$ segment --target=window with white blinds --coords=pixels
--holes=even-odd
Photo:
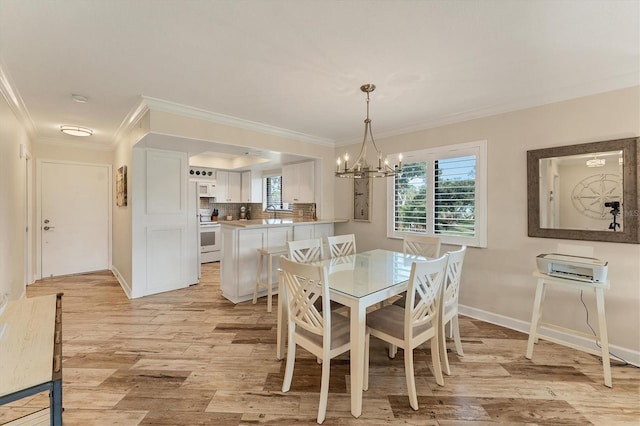
[[[417,233],[441,237],[441,243],[486,247],[486,141],[477,142],[406,153],[402,173],[389,180],[388,227],[388,237],[400,238],[407,233]]]
[[[476,169],[477,157],[473,156],[454,157],[435,161],[434,174],[434,234],[441,235],[476,236],[475,200],[476,196]]]
[[[276,210],[290,210],[291,208],[290,203],[283,203],[282,198],[282,175],[276,176],[270,176],[264,178],[265,184],[265,195],[266,193],[264,208],[267,209],[267,208],[272,209],[274,205]]]
[[[282,209],[282,176],[273,176],[265,178],[266,182],[266,207],[274,206],[278,209]]]
[[[427,189],[427,162],[415,162],[403,164],[403,170],[401,174],[395,176],[394,207],[394,231],[407,232],[426,232],[427,220],[427,203],[426,199]]]

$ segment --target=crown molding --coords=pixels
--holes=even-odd
[[[111,151],[115,148],[110,144],[100,144],[95,142],[81,141],[70,141],[62,139],[54,138],[38,138],[35,142],[36,146],[38,144],[56,146],[71,148],[91,150],[100,151]]]
[[[37,133],[35,124],[28,111],[20,95],[14,87],[15,86],[6,68],[0,58],[0,92],[3,96],[16,117],[22,124],[28,135],[31,140],[35,139]]]
[[[154,110],[205,121],[217,124],[220,124],[257,132],[286,138],[313,144],[331,147],[335,146],[334,141],[330,139],[317,137],[310,135],[285,129],[270,125],[212,112],[189,106],[159,99],[150,97],[142,96],[142,98],[150,110]]]
[[[112,148],[115,148],[119,142],[121,138],[125,136],[136,124],[139,120],[142,117],[150,110],[143,96],[140,96],[129,112],[124,118],[120,124],[114,135],[112,144]]]

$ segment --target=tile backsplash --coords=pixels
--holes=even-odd
[[[273,217],[273,211],[264,212],[262,203],[210,203],[208,198],[200,198],[200,209],[206,209],[213,210],[214,208],[219,210],[219,221],[225,221],[227,214],[231,214],[233,220],[238,220],[240,217],[240,209],[242,206],[246,207],[250,219],[260,219]],[[305,220],[314,220],[314,210],[317,211],[314,203],[305,204],[301,203],[293,205],[292,211],[278,211],[276,215],[280,218],[299,218]]]

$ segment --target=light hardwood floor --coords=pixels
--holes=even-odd
[[[276,312],[267,313],[265,297],[255,305],[248,302],[235,305],[222,298],[219,288],[219,263],[204,265],[202,282],[190,288],[134,300],[128,300],[109,271],[41,281],[27,288],[29,297],[63,291],[63,417],[65,425],[246,425],[260,423],[278,425],[315,424],[319,396],[321,367],[311,355],[299,349],[290,393],[280,392],[285,364],[275,358]],[[420,409],[416,413],[410,408],[406,392],[402,350],[393,361],[387,357],[384,343],[372,339],[369,389],[364,395],[363,414],[358,420],[350,415],[348,391],[349,373],[348,353],[332,363],[326,425],[394,425],[541,424],[601,425],[640,424],[640,369],[612,363],[613,389],[602,385],[602,369],[598,357],[543,341],[537,345],[532,362],[525,358],[527,335],[462,316],[460,324],[465,357],[449,353],[452,375],[445,377],[445,387],[437,386],[432,373],[429,350],[416,349],[416,380]],[[48,402],[47,395],[42,394],[0,407],[0,424],[16,420],[22,424],[31,412],[42,421]]]

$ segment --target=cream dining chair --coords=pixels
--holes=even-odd
[[[466,246],[462,246],[461,248],[455,251],[451,251],[447,253],[449,257],[447,267],[443,289],[443,295],[441,307],[440,334],[440,356],[443,370],[447,375],[451,375],[448,359],[446,343],[445,327],[448,323],[454,340],[457,354],[460,356],[464,355],[461,343],[458,319],[458,300],[460,283],[463,263],[466,251]]]
[[[321,239],[307,239],[305,240],[291,241],[287,242],[289,253],[289,259],[301,263],[305,263],[322,260],[324,257],[323,244]]]
[[[296,346],[301,346],[317,357],[322,363],[322,371],[320,397],[317,419],[320,425],[325,420],[328,395],[330,372],[330,360],[350,349],[350,324],[349,319],[331,311],[329,301],[329,288],[327,278],[328,272],[324,267],[294,262],[282,256],[280,260],[281,275],[285,296],[284,300],[287,312],[288,322],[288,350],[282,392],[289,392],[292,383]],[[363,389],[368,390],[369,334],[365,339],[365,354],[364,365],[358,366],[364,369]],[[320,311],[316,307],[316,303],[321,297],[323,302]]]
[[[408,234],[403,236],[403,254],[411,256],[421,256],[427,259],[434,259],[439,257],[441,243],[439,237],[428,236],[422,235]],[[393,303],[404,308],[406,301],[406,293],[402,293],[401,297]],[[391,344],[389,347],[389,356],[393,358],[395,355],[395,349]]]
[[[327,239],[330,251],[331,258],[333,258],[350,255],[352,254],[356,254],[356,243],[354,234],[345,234],[347,235],[328,236]]]
[[[414,235],[410,234],[403,237],[403,251],[405,255],[418,255],[430,259],[438,258],[439,256],[441,243],[439,237],[420,235]]]
[[[388,343],[404,350],[405,372],[410,405],[414,410],[418,410],[418,405],[414,374],[413,349],[430,340],[433,369],[437,384],[443,387],[444,383],[440,362],[439,337],[440,305],[442,298],[442,291],[448,258],[446,254],[438,259],[414,262],[412,263],[407,292],[407,303],[404,308],[394,304],[385,306],[367,314],[367,324],[370,334]]]

